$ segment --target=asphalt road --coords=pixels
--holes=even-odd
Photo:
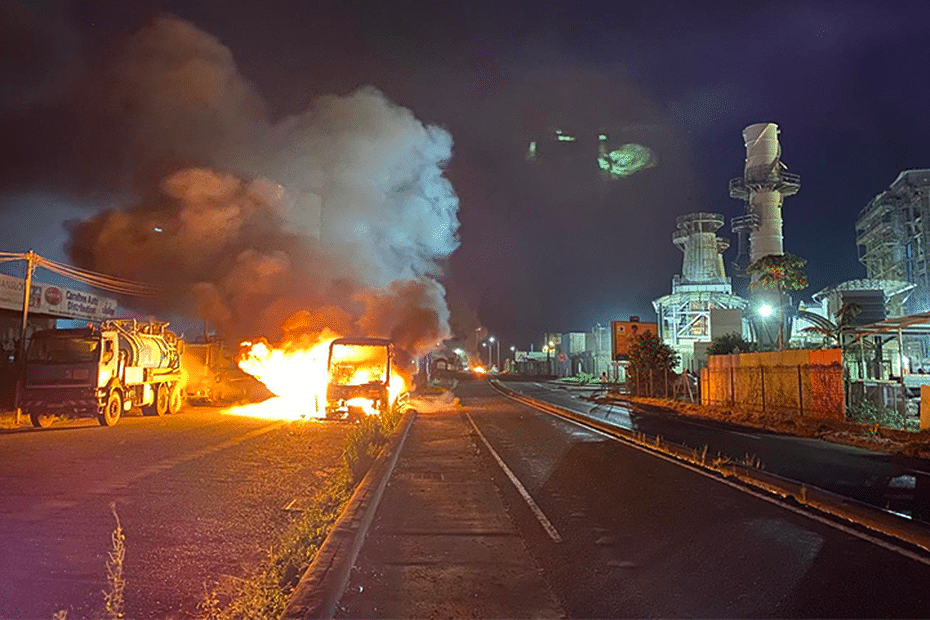
[[[309,422],[289,424],[224,415],[214,408],[188,408],[177,415],[155,418],[128,416],[113,428],[101,428],[92,420],[70,422],[49,428],[0,433],[0,618],[50,619],[56,610],[68,610],[68,619],[102,617],[107,555],[115,522],[110,507],[114,503],[126,535],[125,581],[126,618],[197,618],[197,606],[208,589],[222,595],[260,561],[294,513],[284,507],[299,508],[339,459],[347,425]]]
[[[766,471],[806,483],[883,508],[918,517],[930,515],[930,462],[922,460],[805,438],[682,418],[674,415],[663,414],[658,408],[642,407],[631,408],[625,405],[601,405],[584,399],[594,390],[541,382],[507,382],[508,387],[533,398],[549,402],[621,427],[638,431],[699,450],[707,444],[709,455],[719,454],[736,459],[748,457],[760,460]]]
[[[725,483],[501,396],[486,382],[459,385],[457,392],[463,409],[523,485],[562,539],[556,543],[485,448],[486,461],[513,519],[549,585],[569,617],[926,617],[930,608],[930,565]]]

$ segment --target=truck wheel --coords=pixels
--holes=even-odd
[[[121,395],[118,391],[114,390],[110,392],[102,412],[97,415],[98,421],[101,426],[114,426],[119,420],[121,416],[123,405],[123,400]]]
[[[170,388],[165,390],[167,394],[167,413],[174,414],[179,412],[183,403],[183,398],[182,391],[179,384],[175,383]]]
[[[37,412],[31,412],[29,414],[32,425],[37,428],[47,428],[51,426],[54,421],[54,416],[50,414]]]
[[[169,413],[170,393],[169,385],[162,383],[158,384],[155,399],[155,404],[157,415],[161,416]]]
[[[154,385],[155,392],[154,401],[151,405],[143,406],[142,409],[143,414],[149,416],[164,416],[168,411],[168,386],[163,383]]]

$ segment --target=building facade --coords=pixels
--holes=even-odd
[[[889,280],[910,282],[915,285],[902,309],[906,315],[930,311],[930,270],[927,265],[930,260],[930,169],[902,171],[888,189],[877,195],[859,214],[856,224],[856,230],[859,260],[865,266],[868,278],[878,280]]]

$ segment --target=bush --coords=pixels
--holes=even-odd
[[[847,410],[847,420],[853,422],[865,425],[906,430],[910,430],[910,426],[905,417],[900,414],[896,409],[876,404],[870,401],[864,400],[850,405]]]
[[[751,352],[755,350],[755,345],[747,341],[739,334],[735,333],[729,333],[714,338],[708,348],[707,352],[709,355],[732,354]]]

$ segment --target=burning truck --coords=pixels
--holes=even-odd
[[[332,338],[331,332],[325,337],[321,337],[313,342],[276,348],[264,341],[243,343],[239,363],[240,368],[263,383],[275,397],[260,403],[228,409],[228,414],[283,419],[317,418],[357,421],[369,415],[379,415],[407,402],[406,382],[396,369],[394,344],[390,340],[374,338]]]
[[[177,412],[183,404],[181,356],[184,343],[168,328],[168,322],[140,322],[134,319],[106,320],[100,326],[77,329],[55,329],[36,332],[32,337],[26,358],[21,405],[35,427],[50,426],[56,416],[73,417],[95,417],[101,426],[114,426],[124,413],[137,406],[141,407],[143,414],[159,416]]]
[[[390,340],[371,338],[340,338],[330,342],[327,366],[329,379],[326,391],[325,413],[327,418],[358,420],[367,415],[382,414],[398,403],[402,396],[406,396],[403,381],[392,372],[394,361],[394,345]]]

